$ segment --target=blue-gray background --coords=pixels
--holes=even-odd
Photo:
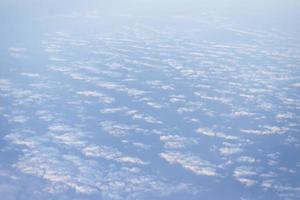
[[[208,199],[216,200],[299,199],[300,191],[299,123],[300,119],[300,39],[300,3],[295,0],[260,1],[236,0],[188,0],[184,1],[172,0],[130,0],[126,1],[116,0],[59,1],[55,0],[1,0],[0,5],[0,155],[0,197],[5,200],[56,199]]]

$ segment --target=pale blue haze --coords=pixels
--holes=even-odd
[[[155,200],[300,200],[300,37],[300,3],[295,0],[252,1],[248,0],[184,0],[97,0],[76,1],[66,0],[1,0],[0,6],[0,199],[7,200]]]

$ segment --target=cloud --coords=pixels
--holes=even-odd
[[[163,108],[163,105],[160,104],[155,102],[147,102],[147,106],[148,105],[154,108],[158,109]]]
[[[109,108],[105,108],[100,110],[100,113],[105,114],[109,114],[125,111],[129,109],[130,108],[128,108],[124,106],[123,107]]]
[[[137,133],[139,134],[143,134],[144,133],[148,131],[139,127],[135,125],[130,125],[114,122],[116,121],[103,121],[99,123],[103,130],[113,136],[119,137],[123,137]]]
[[[243,163],[247,163],[252,164],[258,162],[258,160],[252,157],[246,156],[241,156],[236,160],[239,162]]]
[[[260,135],[268,135],[283,134],[285,133],[290,129],[287,127],[272,126],[268,125],[264,125],[260,128],[262,129],[241,129],[241,132],[246,133]]]
[[[50,111],[44,110],[39,110],[35,112],[35,115],[38,116],[39,119],[47,122],[54,121],[56,118],[55,114],[51,113]]]
[[[140,113],[136,110],[130,110],[126,112],[126,116],[127,115],[131,116],[132,119],[139,119],[151,124],[163,124],[163,122],[147,114],[144,114]]]
[[[241,148],[237,147],[223,147],[219,148],[219,151],[221,155],[228,156],[233,155],[239,153],[243,151]]]
[[[285,152],[270,154],[264,146],[266,140],[278,147],[289,143],[288,151],[296,151],[298,147],[297,132],[299,118],[297,111],[299,107],[297,89],[299,85],[296,71],[299,58],[296,46],[287,44],[294,38],[280,34],[273,30],[266,32],[235,28],[219,22],[212,26],[240,40],[234,42],[206,40],[211,31],[216,34],[215,30],[206,29],[207,21],[193,16],[179,16],[169,19],[184,23],[186,27],[192,27],[193,23],[197,23],[196,33],[191,29],[173,29],[170,24],[163,22],[163,26],[147,25],[146,21],[156,22],[156,17],[127,17],[125,21],[134,21],[132,28],[126,25],[117,26],[113,33],[105,30],[99,34],[98,28],[93,25],[104,17],[96,13],[76,13],[69,15],[52,16],[43,20],[53,19],[64,22],[73,19],[83,20],[96,29],[86,34],[76,33],[48,32],[45,36],[44,46],[50,62],[47,71],[33,67],[31,71],[23,67],[3,68],[5,74],[10,74],[6,79],[0,79],[0,95],[7,104],[1,111],[10,123],[3,121],[4,129],[10,130],[4,138],[8,145],[2,152],[5,158],[9,148],[20,152],[13,166],[21,172],[19,177],[30,175],[31,178],[37,177],[45,189],[35,189],[46,193],[50,192],[54,198],[67,197],[111,199],[170,199],[178,196],[188,199],[201,183],[200,176],[206,176],[207,180],[218,183],[217,188],[210,188],[194,198],[207,195],[234,179],[245,186],[240,191],[246,193],[253,190],[249,186],[255,186],[261,198],[272,196],[284,199],[296,199],[299,195],[299,188],[294,180],[298,173],[295,159],[284,159],[284,167],[281,162]],[[165,169],[160,170],[159,165],[162,160],[167,162],[166,170],[187,170],[177,179],[163,177]],[[13,48],[7,51],[16,58],[21,58],[27,54],[27,49]],[[207,31],[198,37],[205,37],[202,41],[195,42],[194,37],[199,28]],[[265,63],[256,64],[262,58],[267,59]],[[213,21],[222,19],[212,14]],[[23,127],[28,127],[36,130],[31,132]],[[185,180],[192,181],[195,185],[183,182]],[[205,160],[200,156],[209,153],[213,155],[206,155]],[[83,52],[89,59],[80,56]],[[274,43],[278,38],[280,45]],[[179,37],[168,37],[174,34]],[[256,137],[264,134],[264,138]],[[95,113],[95,109],[101,112]]]
[[[286,113],[279,113],[276,115],[276,119],[280,120],[293,119],[295,117],[293,113],[288,112]]]
[[[242,184],[249,187],[252,186],[257,183],[257,181],[252,179],[246,178],[237,178],[238,181]]]
[[[41,77],[40,74],[34,73],[28,73],[22,72],[24,73],[20,73],[20,75],[32,78],[40,78]]]
[[[195,95],[202,98],[203,99],[211,101],[215,101],[223,104],[229,104],[232,100],[230,98],[218,96],[209,96],[198,92],[194,92]]]
[[[8,119],[10,123],[19,123],[23,124],[27,122],[29,118],[25,116],[21,115],[17,115],[9,117],[9,119]]]
[[[20,133],[13,132],[13,133],[8,134],[3,138],[13,144],[18,145],[22,145],[26,146],[26,148],[32,149],[38,146],[42,141],[42,140],[35,136],[34,137],[34,132],[33,132],[30,130],[24,130],[22,134]]]
[[[188,153],[184,153],[171,151],[167,151],[167,152],[160,153],[160,156],[164,159],[171,164],[178,164],[182,166],[185,169],[194,173],[198,175],[207,176],[217,176],[216,167],[216,166],[212,164],[208,161],[202,159],[194,155]]]
[[[177,135],[161,135],[160,138],[161,141],[164,142],[164,148],[169,149],[178,149],[183,148],[190,145],[195,144],[197,144],[197,140],[196,140],[192,138],[188,138]]]
[[[79,95],[90,97],[100,97],[105,96],[103,94],[95,91],[81,91],[76,93]]]
[[[226,133],[214,131],[210,129],[206,128],[198,128],[196,131],[196,132],[207,136],[216,137],[228,140],[235,140],[240,139],[236,136],[228,135],[224,134]]]
[[[24,52],[25,54],[26,50],[25,48],[17,47],[10,47],[8,50],[10,56],[16,58],[16,59],[23,58],[25,57]]]
[[[8,80],[4,79],[0,79],[0,89],[3,91],[9,91],[11,88],[11,82]]]
[[[246,186],[252,186],[258,182],[252,178],[255,177],[258,175],[256,171],[251,167],[245,166],[241,166],[239,167],[238,167],[234,170],[233,175],[240,183]]]
[[[241,110],[242,111],[236,111],[231,114],[235,117],[247,117],[252,116],[255,114],[253,113],[252,113]]]
[[[169,101],[172,103],[181,102],[185,102],[186,101],[186,97],[183,95],[170,95],[169,97]]]
[[[79,95],[80,95],[88,97],[97,97],[99,102],[105,104],[110,104],[114,102],[116,98],[110,97],[102,93],[95,91],[80,91],[76,93]]]
[[[300,83],[295,83],[291,85],[293,86],[292,87],[300,88]]]
[[[153,81],[147,81],[146,84],[152,86],[150,87],[158,89],[163,90],[174,90],[174,86],[166,84],[159,80],[155,80]]]
[[[59,143],[61,143],[72,147],[79,148],[86,146],[87,142],[82,140],[78,135],[74,134],[74,132],[65,132],[67,133],[51,134],[50,132],[50,135],[53,139]]]
[[[175,193],[184,193],[188,192],[194,194],[199,190],[189,183],[168,182],[165,178],[147,174],[135,166],[146,165],[147,163],[136,157],[128,156],[114,148],[108,146],[98,145],[93,145],[84,143],[85,135],[80,135],[79,129],[63,124],[55,124],[48,127],[51,132],[50,137],[41,137],[34,132],[30,131],[19,133],[11,133],[6,136],[6,140],[12,144],[22,146],[23,153],[13,166],[24,173],[45,179],[47,182],[42,183],[41,187],[45,187],[43,191],[57,195],[63,194],[67,191],[70,192],[74,191],[78,194],[88,195],[99,194],[105,199],[121,199],[142,198],[150,195],[156,197],[168,196]],[[86,156],[79,155],[77,151],[66,151],[67,148],[58,144],[62,142],[70,147],[75,147]],[[97,159],[98,157],[121,164],[121,166],[112,165],[111,163],[102,162]]]
[[[119,162],[125,163],[129,163],[143,165],[147,164],[147,162],[145,162],[137,158],[123,155],[121,152],[113,148],[106,146],[89,146],[84,148],[83,147],[82,151],[86,156],[99,157],[109,160],[113,160]]]

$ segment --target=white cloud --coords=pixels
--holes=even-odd
[[[238,147],[221,147],[223,148],[219,148],[219,151],[221,155],[228,156],[242,152],[242,149]]]
[[[178,164],[182,166],[185,169],[194,173],[198,175],[209,176],[217,176],[216,167],[216,166],[207,161],[200,158],[194,155],[190,154],[177,152],[172,152],[171,151],[167,152],[159,153],[161,154],[159,155],[171,164]]]
[[[25,134],[33,135],[32,131],[25,130],[23,133],[24,134],[16,133],[11,133],[5,136],[4,139],[9,141],[14,144],[19,145],[23,145],[30,149],[34,148],[42,142],[36,137],[34,136],[26,136]]]
[[[100,110],[100,113],[104,114],[108,114],[120,112],[128,110],[128,108],[124,106],[124,107],[109,108],[105,108]]]
[[[41,76],[39,74],[35,73],[28,73],[22,72],[24,73],[20,73],[20,75],[32,78],[38,78]]]
[[[142,129],[135,125],[130,125],[114,122],[116,121],[104,121],[99,123],[103,130],[112,135],[118,137],[122,137],[130,135],[130,134],[139,133],[139,134],[147,132],[145,129]]]
[[[11,87],[11,82],[5,79],[0,79],[0,90],[5,91],[10,91],[12,86]]]
[[[252,179],[246,178],[237,178],[238,181],[242,184],[249,187],[252,186],[257,183],[257,181]]]
[[[170,95],[169,100],[171,103],[181,102],[185,102],[186,100],[185,101],[185,96],[181,95]]]
[[[139,119],[144,121],[148,123],[155,124],[161,124],[163,123],[159,120],[147,114],[144,114],[140,113],[136,110],[130,110],[126,112],[126,115],[128,115],[132,117],[132,119]]]
[[[105,146],[101,146],[97,145],[99,146],[89,146],[82,149],[82,151],[86,156],[99,157],[109,160],[113,160],[118,162],[127,163],[137,164],[144,165],[148,163],[146,162],[145,162],[139,159],[139,158],[127,156],[124,155],[119,151],[111,147]]]
[[[235,117],[241,117],[248,116],[246,117],[252,116],[255,114],[253,113],[248,112],[241,110],[240,111],[236,111],[231,114]]]
[[[25,48],[17,47],[10,47],[8,50],[10,56],[11,56],[18,59],[19,58],[23,58],[25,57],[24,54],[26,51],[26,49]]]
[[[36,111],[35,115],[37,115],[39,119],[40,119],[47,122],[54,121],[56,119],[55,115],[50,112],[46,110],[40,110]]]
[[[155,102],[147,102],[147,106],[148,105],[154,108],[159,109],[163,107],[164,106],[160,104]]]
[[[108,96],[102,93],[95,91],[80,91],[76,93],[79,95],[80,95],[88,97],[98,97],[98,101],[101,103],[105,104],[109,104],[115,101],[115,98],[111,97]]]
[[[196,131],[196,132],[207,136],[216,137],[222,138],[228,140],[237,140],[238,138],[237,136],[227,135],[225,133],[221,132],[214,131],[210,129],[206,128],[198,128]]]
[[[80,148],[86,146],[87,142],[82,140],[76,133],[72,132],[65,132],[67,133],[51,134],[50,135],[51,137],[59,143],[60,143],[71,146],[72,147]]]
[[[29,118],[27,116],[21,115],[17,115],[9,117],[9,122],[14,123],[22,123],[22,124],[28,121]]]
[[[90,97],[101,97],[105,95],[102,93],[100,93],[96,91],[80,91],[76,93],[79,95]]]
[[[192,144],[196,144],[198,142],[195,139],[183,137],[178,135],[161,135],[159,139],[165,143],[164,146],[165,148],[176,149],[184,148],[185,147]]]
[[[234,170],[233,175],[240,183],[246,186],[252,186],[258,182],[252,177],[256,177],[258,175],[256,171],[251,167],[245,166],[241,166],[239,167],[238,167]]]
[[[258,162],[258,160],[252,157],[246,156],[241,156],[236,160],[239,162],[252,164],[256,162]]]
[[[241,132],[246,133],[260,135],[268,135],[283,134],[289,130],[289,128],[287,127],[283,127],[267,125],[263,125],[262,127],[261,125],[261,129],[241,129]]]
[[[203,94],[199,92],[194,92],[195,95],[203,99],[211,101],[215,101],[219,102],[223,104],[229,104],[232,100],[230,98],[218,96],[210,96]]]
[[[294,114],[289,112],[285,113],[279,113],[276,115],[276,119],[281,120],[288,119],[292,119],[294,116]]]
[[[300,83],[295,83],[291,85],[293,86],[292,87],[300,88]]]
[[[159,80],[155,80],[153,81],[149,81],[145,82],[148,84],[146,85],[149,85],[153,88],[155,88],[163,90],[174,90],[174,86],[166,84]]]
[[[177,113],[181,114],[186,113],[195,112],[201,108],[202,107],[202,103],[196,102],[187,102],[185,105],[178,108],[177,107],[177,111],[176,109]]]

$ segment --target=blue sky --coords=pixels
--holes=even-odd
[[[300,49],[297,1],[235,1],[231,0],[223,1],[86,1],[15,1],[0,2],[1,17],[0,78],[0,195],[5,199],[83,199],[88,200],[149,199],[210,199],[214,200],[299,199],[300,193],[299,125]]]

